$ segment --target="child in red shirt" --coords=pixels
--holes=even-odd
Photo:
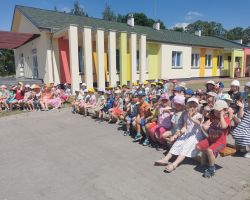
[[[216,174],[215,173],[216,170],[215,165],[215,161],[216,157],[220,151],[226,147],[227,140],[226,139],[227,135],[229,131],[230,123],[230,119],[227,117],[226,112],[227,114],[228,105],[225,101],[221,100],[219,100],[215,102],[212,113],[210,115],[210,119],[203,123],[202,125],[202,129],[206,132],[207,132],[207,138],[201,141],[196,145],[197,149],[198,149],[203,152],[208,156],[209,163],[209,167],[205,171],[203,175],[203,177],[207,177],[207,178],[211,177]]]

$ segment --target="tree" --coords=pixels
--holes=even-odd
[[[104,20],[111,21],[116,21],[117,18],[115,14],[112,10],[110,6],[107,4],[106,5],[103,12],[102,13],[102,17]]]
[[[70,14],[80,16],[88,16],[86,12],[85,12],[83,8],[82,9],[79,3],[79,1],[75,1],[73,7],[73,9],[71,9]]]
[[[249,27],[245,29],[244,29],[242,37],[243,41],[243,45],[244,44],[248,45],[246,44],[250,43],[250,27]]]
[[[230,40],[237,40],[242,39],[243,35],[243,31],[244,29],[240,27],[236,27],[234,28],[229,30],[226,35],[226,38]]]
[[[226,30],[221,23],[213,22],[215,21],[210,22],[198,20],[199,21],[193,22],[195,23],[190,24],[186,27],[186,31],[190,33],[194,33],[195,31],[200,30],[202,31],[202,35],[209,36],[215,36],[224,37],[227,31]]]
[[[146,26],[149,27],[153,27],[153,24],[157,22],[161,23],[160,24],[161,29],[166,29],[165,25],[164,24],[161,20],[157,20],[157,21],[153,19],[148,17],[143,13],[133,13],[134,20],[136,25]],[[118,14],[116,22],[126,23],[128,18],[129,14],[125,15]]]
[[[174,27],[173,29],[174,31],[183,32],[185,31],[183,27]]]
[[[1,49],[0,50],[0,76],[12,75],[15,74],[15,68],[14,55],[13,50]]]

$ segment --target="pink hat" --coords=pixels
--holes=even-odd
[[[182,95],[177,95],[173,98],[173,102],[178,104],[185,105],[185,97]]]
[[[1,89],[7,89],[7,86],[5,85],[1,85]]]
[[[169,100],[169,95],[165,93],[166,94],[162,94],[160,98],[160,100]]]

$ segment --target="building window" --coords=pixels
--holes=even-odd
[[[223,68],[223,56],[222,55],[218,55],[217,58],[217,67],[219,68]]]
[[[194,68],[199,68],[200,56],[200,54],[193,53],[191,59],[191,66]]]
[[[182,52],[174,51],[172,51],[172,68],[182,68]]]
[[[84,60],[83,48],[79,46],[78,49],[78,54],[79,68],[79,73],[84,73],[84,62],[83,64]]]
[[[33,79],[37,79],[38,77],[38,66],[37,53],[37,49],[32,49],[32,59],[33,63],[32,72],[32,77]]]
[[[116,49],[116,72],[119,73],[120,73],[120,50],[118,49]]]
[[[212,67],[212,55],[208,54],[206,54],[205,59],[205,66],[208,68]]]
[[[140,65],[139,67],[140,63],[139,64],[140,60],[140,55],[139,50],[137,50],[136,59],[136,68],[138,73],[140,70]]]

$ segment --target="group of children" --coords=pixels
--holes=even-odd
[[[28,84],[24,85],[21,81],[17,83],[19,84],[10,86],[9,88],[5,85],[0,85],[0,112],[7,112],[18,109],[25,111],[47,111],[50,109],[56,109],[60,108],[63,103],[70,97],[70,88],[68,84],[60,85],[56,85],[52,83],[41,86],[37,84],[30,85]]]
[[[158,82],[153,82],[133,83],[131,88],[125,85],[114,88],[110,87],[105,90],[101,89],[97,90],[97,96],[94,88],[87,89],[85,84],[82,84],[81,89],[76,92],[74,101],[72,104],[72,112],[82,114],[86,116],[90,114],[99,120],[107,119],[109,123],[125,124],[124,136],[129,135],[133,136],[135,142],[140,142],[145,146],[151,145],[165,147],[169,149],[167,155],[163,158],[155,162],[155,165],[165,166],[165,172],[169,173],[176,169],[186,157],[196,157],[199,152],[203,152],[208,157],[208,167],[204,172],[203,177],[211,177],[216,173],[215,162],[218,153],[226,147],[227,143],[227,135],[232,134],[238,152],[242,154],[245,158],[250,158],[249,148],[250,146],[250,82],[246,83],[243,93],[240,90],[240,82],[234,79],[231,84],[229,92],[224,92],[224,84],[221,82],[207,81],[205,90],[200,89],[195,91],[186,87],[184,82],[179,83],[177,80],[171,81],[164,79]],[[174,161],[170,162],[174,155],[175,157]]]

